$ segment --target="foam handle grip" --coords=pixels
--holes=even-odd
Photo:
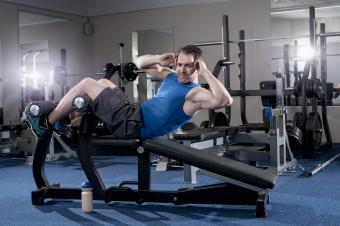
[[[73,101],[72,104],[73,107],[75,111],[80,112],[88,112],[92,111],[92,102],[93,102],[91,98],[87,95],[82,95],[80,96],[76,96]]]

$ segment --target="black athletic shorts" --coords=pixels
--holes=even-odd
[[[117,87],[113,89],[109,88],[104,89],[97,97],[94,101],[93,106],[93,111],[96,116],[103,121],[112,132],[113,138],[140,138],[141,134],[142,118],[140,104],[131,104],[126,95]]]

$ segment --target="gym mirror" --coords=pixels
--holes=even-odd
[[[20,11],[18,14],[19,22],[19,45],[20,51],[19,56],[21,79],[21,105],[22,109],[30,100],[59,100],[62,95],[63,89],[61,87],[60,80],[56,79],[54,71],[55,67],[64,64],[66,69],[66,53],[62,54],[62,48],[65,52],[72,47],[73,43],[75,26],[73,21],[66,19]]]

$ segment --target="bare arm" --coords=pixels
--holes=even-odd
[[[205,90],[207,89],[201,88],[193,89],[191,93],[190,92],[186,99],[193,103],[193,110],[196,111],[200,109],[213,109],[225,107],[232,104],[233,100],[229,93],[222,83],[216,78],[214,76],[207,68],[205,64],[202,60],[198,60],[199,67],[198,74],[203,77],[207,82],[209,84],[210,90]]]
[[[164,79],[164,77],[174,70],[172,70],[169,67],[175,64],[175,57],[173,53],[164,53],[166,54],[156,55],[145,55],[138,57],[135,63],[136,63],[137,67],[149,74],[155,78],[160,79]]]

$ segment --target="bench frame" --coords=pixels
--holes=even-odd
[[[88,179],[93,185],[93,198],[96,200],[103,200],[107,203],[114,201],[131,201],[140,204],[147,202],[172,203],[176,205],[185,204],[216,204],[239,205],[256,205],[256,217],[265,217],[267,213],[266,209],[266,205],[269,201],[267,189],[252,189],[246,188],[230,183],[222,183],[175,190],[171,191],[157,190],[151,190],[150,159],[150,152],[142,147],[142,141],[132,140],[116,140],[119,144],[114,148],[115,139],[103,145],[96,145],[101,138],[92,138],[88,136],[81,136],[79,141],[80,147],[79,157],[81,164]],[[32,192],[32,205],[43,205],[46,199],[81,199],[81,188],[63,188],[58,185],[53,185],[48,182],[44,168],[47,150],[48,150],[49,138],[45,139],[39,140],[34,157],[33,166],[34,179],[38,189]],[[93,161],[91,157],[95,155],[115,156],[119,155],[132,156],[137,156],[138,160],[138,181],[123,181],[117,186],[106,188],[99,173],[96,169]],[[127,185],[137,185],[137,189],[132,189]],[[124,142],[128,146],[124,146]],[[132,143],[136,145],[131,146]],[[119,148],[126,148],[124,150]]]

